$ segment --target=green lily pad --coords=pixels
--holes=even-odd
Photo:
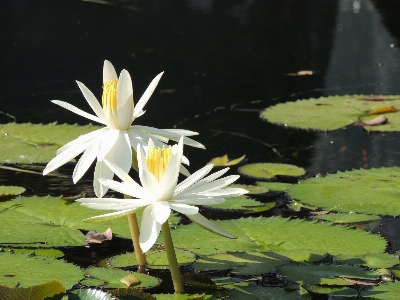
[[[365,268],[349,265],[311,264],[304,264],[292,262],[284,265],[278,266],[277,270],[279,274],[291,281],[294,281],[300,284],[316,284],[328,286],[346,286],[355,285],[355,283],[342,279],[343,278],[362,280],[379,280],[379,275],[376,271],[368,270]]]
[[[352,124],[360,119],[364,121],[372,118],[370,117],[369,112],[376,109],[392,106],[398,109],[400,108],[400,96],[384,96],[385,101],[369,101],[361,100],[366,96],[360,95],[346,95],[342,96],[338,96],[322,97],[318,99],[299,100],[295,102],[291,102],[279,104],[267,108],[261,113],[261,117],[272,123],[284,124],[286,126],[296,127],[304,129],[333,130]],[[385,114],[389,120],[387,124],[372,126],[364,126],[365,129],[371,131],[400,131],[400,111],[390,112]]]
[[[165,269],[169,268],[169,264],[166,252],[163,250],[158,250],[150,253],[146,253],[146,257],[147,267],[151,269]],[[128,253],[120,255],[114,257],[109,260],[109,266],[120,268],[137,265],[136,256],[132,253]],[[176,249],[175,251],[177,258],[178,263],[181,267],[189,264],[195,261],[195,256],[193,252],[182,250]]]
[[[6,246],[12,244],[13,247],[23,247],[21,246],[36,247],[69,246],[81,246],[86,244],[84,237],[80,229],[89,230],[95,230],[99,232],[103,232],[111,227],[113,234],[126,238],[131,238],[127,217],[110,220],[105,223],[97,222],[82,222],[83,219],[104,213],[110,212],[90,209],[76,202],[68,203],[57,198],[48,196],[44,197],[21,197],[4,202],[0,202],[0,211],[2,211],[0,221],[0,245]],[[169,222],[175,223],[177,218],[176,216],[171,216]],[[138,219],[140,223],[141,215],[138,213]]]
[[[399,299],[400,291],[400,281],[395,281],[397,282],[389,283],[385,284],[383,283],[377,286],[373,286],[373,287],[367,290],[361,291],[361,296],[366,297],[370,297],[374,299],[385,300],[395,300]]]
[[[358,295],[358,292],[354,289],[347,287],[345,287],[323,286],[311,284],[303,284],[302,287],[307,290],[314,293],[321,294],[326,294],[335,297],[346,297],[354,297]]]
[[[389,215],[400,215],[400,202],[398,198],[400,182],[400,167],[372,169],[367,170],[363,169],[343,172],[339,172],[322,177],[317,177],[303,180],[298,184],[293,186],[288,193],[293,199],[311,206],[317,206],[327,210],[343,212],[354,212],[370,214]]]
[[[244,175],[256,178],[265,179],[269,179],[275,177],[276,175],[293,176],[300,176],[305,174],[305,169],[292,165],[287,164],[271,163],[250,163],[252,164],[247,164],[239,168],[239,172]]]
[[[26,123],[22,124],[12,123],[0,124],[0,153],[0,163],[44,163],[48,162],[55,157],[58,148],[82,135],[101,128],[99,126],[89,125],[84,126],[63,124],[59,125],[52,123],[47,125]]]
[[[33,252],[31,251],[34,251],[35,255],[45,256],[57,258],[60,258],[64,256],[64,253],[61,251],[56,249],[50,248],[41,249],[37,248],[20,248],[22,249],[15,248],[0,248],[0,250],[2,249],[6,252],[19,253],[29,254]]]
[[[46,299],[58,294],[65,293],[66,291],[65,287],[58,281],[54,280],[45,283],[24,288],[25,287],[14,287],[0,286],[0,299],[3,300],[9,299],[17,300],[21,299],[26,300],[37,300]]]
[[[358,257],[362,256],[369,252],[384,252],[387,242],[381,237],[362,230],[341,226],[334,226],[331,222],[322,223],[297,219],[293,220],[281,217],[259,218],[249,218],[213,222],[237,237],[237,239],[227,239],[200,228],[195,224],[180,226],[175,230],[171,232],[175,247],[189,250],[201,255],[210,255],[223,252],[248,251],[274,252],[296,261],[310,261],[319,259],[327,253],[334,255],[342,253]],[[162,244],[162,235],[158,239]]]
[[[375,215],[360,214],[352,213],[330,213],[332,214],[318,215],[314,216],[314,218],[321,220],[330,221],[334,223],[355,223],[362,222],[375,221],[380,219],[380,217]]]
[[[18,195],[24,193],[26,189],[22,187],[16,186],[0,186],[0,198],[9,196],[14,195]]]
[[[268,188],[260,185],[260,186],[249,185],[241,184],[232,184],[227,187],[229,188],[241,188],[246,190],[249,192],[245,195],[255,195],[264,194],[268,192],[269,191]]]
[[[275,182],[268,182],[258,181],[257,180],[256,185],[265,187],[269,190],[271,191],[282,192],[286,192],[294,184],[289,183]]]
[[[189,299],[197,300],[216,299],[210,295],[202,294],[156,294],[153,296],[155,296],[157,300],[191,300]]]
[[[365,261],[364,265],[369,267],[372,268],[389,268],[394,266],[400,263],[399,257],[398,255],[394,255],[387,253],[367,253],[363,258]]]
[[[81,280],[81,284],[89,286],[100,286],[104,288],[126,288],[127,286],[119,280],[131,274],[137,278],[141,282],[137,285],[135,285],[135,288],[145,288],[154,287],[160,284],[161,280],[155,277],[140,273],[133,272],[116,269],[107,268],[89,267],[84,272],[91,277]]]
[[[269,210],[275,206],[275,202],[271,203],[263,203],[259,202],[244,195],[242,196],[226,198],[225,199],[226,201],[222,203],[211,205],[208,206],[219,209],[230,210],[240,210],[250,212],[257,212]]]
[[[275,253],[247,252],[233,252],[231,253],[220,253],[208,256],[202,256],[192,265],[193,269],[200,271],[219,270],[224,270],[233,269],[232,273],[239,275],[256,275],[275,271],[275,267],[288,262],[288,258]]]
[[[4,252],[0,252],[0,285],[11,287],[19,286],[20,287],[28,287],[45,283],[49,281],[56,280],[60,282],[66,289],[70,289],[73,285],[78,283],[84,276],[84,272],[78,267],[65,261],[43,256],[37,256],[33,254],[23,254]]]

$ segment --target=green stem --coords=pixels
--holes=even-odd
[[[169,262],[170,270],[173,282],[174,288],[175,293],[184,293],[184,289],[180,272],[172,239],[169,226],[168,219],[161,227],[163,235],[164,240],[164,244],[167,255],[168,260]]]
[[[143,273],[145,272],[146,264],[146,257],[141,248],[140,249],[139,239],[139,235],[140,233],[136,216],[136,214],[134,213],[128,215],[128,220],[133,244],[137,262],[138,264],[138,268],[137,272],[139,273]],[[124,195],[125,198],[131,198],[130,196]]]

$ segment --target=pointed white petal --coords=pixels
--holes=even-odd
[[[127,174],[131,168],[132,162],[132,151],[129,139],[127,133],[123,131],[119,131],[115,143],[106,155],[105,158],[110,162],[119,167]]]
[[[162,72],[156,76],[152,81],[140,99],[134,108],[133,116],[134,118],[138,117],[139,114],[141,114],[144,107],[148,101],[156,87],[160,79],[164,72]]]
[[[139,209],[133,209],[135,210],[129,209],[125,210],[123,210],[105,214],[85,219],[82,221],[89,221],[101,219],[102,220],[109,220],[121,217],[128,215],[132,213],[134,213]]]
[[[85,143],[90,142],[95,139],[99,137],[105,131],[109,130],[109,129],[105,127],[100,129],[99,129],[86,134],[80,136],[72,141],[69,142],[57,150],[57,155],[61,153],[67,149],[71,147],[76,147],[74,146],[80,145]]]
[[[167,201],[173,196],[177,183],[179,175],[180,167],[181,156],[182,156],[181,152],[178,152],[178,153],[172,156],[167,166],[161,183],[162,195],[161,194],[162,199]]]
[[[139,188],[135,188],[130,185],[125,183],[121,183],[113,180],[105,179],[99,179],[100,183],[106,187],[107,187],[115,191],[132,197],[135,198],[134,201],[147,201],[145,205],[151,204],[150,203],[151,198],[152,200],[152,195],[148,193],[145,189],[139,186]]]
[[[210,172],[213,166],[211,165],[206,165],[206,166],[199,170],[194,173],[187,178],[176,186],[175,191],[175,195],[177,195],[183,191],[188,189],[189,187],[193,185],[200,180],[206,175]]]
[[[81,203],[85,206],[92,209],[105,210],[113,210],[117,211],[126,210],[134,210],[144,206],[149,205],[145,201],[133,199],[114,199],[111,201],[106,201],[112,199],[110,198],[100,198],[101,199],[105,201],[99,201],[99,198],[93,198],[87,198],[87,200],[81,201],[81,199],[77,201]],[[120,201],[115,201],[115,200],[119,200]]]
[[[183,155],[182,156],[182,160],[181,158],[182,164],[185,164],[189,166],[190,164],[190,163],[187,157]]]
[[[136,149],[137,149],[137,156],[139,172],[140,181],[142,182],[142,174],[144,171],[148,171],[148,169],[146,161],[145,152],[142,146],[140,145],[138,145]]]
[[[182,165],[180,165],[180,168],[179,173],[187,177],[191,175],[189,171]]]
[[[51,100],[51,102],[60,106],[75,113],[88,119],[105,125],[107,125],[109,124],[105,122],[98,117],[85,112],[74,106],[66,102],[57,100]]]
[[[148,171],[144,170],[143,170],[140,175],[142,185],[146,190],[147,191],[153,195],[153,200],[157,200],[161,198],[161,189],[160,185],[158,181],[153,174]]]
[[[121,168],[105,159],[104,158],[104,162],[121,180],[127,184],[128,184],[134,188],[142,188],[139,184],[134,181],[126,172],[121,169]]]
[[[237,175],[232,175],[219,179],[218,179],[203,185],[201,185],[195,188],[194,187],[183,192],[183,194],[188,193],[193,194],[197,194],[201,193],[210,192],[213,190],[220,189],[232,183],[238,179],[240,177]]]
[[[101,142],[99,148],[98,159],[102,160],[109,152],[114,146],[118,139],[120,134],[120,130],[110,129],[100,134],[99,138]]]
[[[104,196],[107,192],[109,188],[104,186],[100,183],[99,179],[112,179],[114,174],[108,166],[102,161],[98,160],[96,164],[94,175],[93,185],[96,196],[100,198]]]
[[[103,85],[104,85],[106,81],[113,80],[118,80],[118,78],[114,67],[111,62],[110,62],[107,60],[104,61],[103,72]]]
[[[72,176],[74,184],[83,176],[96,158],[98,153],[100,143],[101,142],[97,141],[93,143],[92,143],[84,153],[79,160],[74,169],[73,175]]]
[[[91,144],[89,143],[85,143],[83,144],[78,145],[75,147],[71,147],[59,154],[50,161],[47,165],[43,171],[43,175],[45,175],[53,171],[68,162],[87,149]]]
[[[171,211],[170,207],[167,201],[158,201],[160,202],[155,202],[152,206],[152,216],[157,222],[161,224],[165,223],[168,219],[169,215],[170,215]]]
[[[190,215],[197,214],[199,210],[198,207],[193,206],[184,204],[174,203],[175,204],[170,204],[171,208],[176,211],[183,214],[188,215]]]
[[[138,146],[138,145],[145,146],[146,146],[146,142],[139,136],[135,133],[135,132],[132,128],[128,130],[127,131],[131,145],[132,148],[136,150]]]
[[[199,135],[199,133],[197,132],[192,131],[183,129],[164,129],[166,130],[177,134],[181,136],[183,135],[184,136],[190,136]]]
[[[133,112],[134,108],[133,97],[133,90],[131,78],[130,74],[126,70],[122,70],[119,79],[117,91],[117,120],[119,127],[124,130],[127,130],[130,126],[133,120]]]
[[[209,182],[210,182],[220,177],[227,172],[230,168],[228,167],[213,173],[203,179],[205,180]],[[211,165],[213,166],[212,163]]]
[[[164,143],[166,143],[170,140],[169,139],[155,135],[150,134],[147,132],[139,128],[137,128],[137,125],[135,125],[130,127],[130,129],[134,131],[137,136],[138,136],[147,143],[150,140],[148,139],[153,139],[153,141],[156,147],[160,147],[160,141]]]
[[[146,207],[143,212],[139,239],[140,246],[143,252],[146,252],[153,246],[157,239],[161,229],[161,224],[157,222],[156,221],[152,216],[152,207],[151,205],[147,207]]]
[[[105,114],[105,113],[96,97],[94,95],[84,84],[78,81],[76,81],[78,85],[86,100],[97,116],[101,119],[103,124],[107,125],[111,124],[110,123],[108,119]]]
[[[230,238],[237,238],[237,237],[224,230],[200,214],[197,214],[193,215],[187,215],[188,218],[200,226],[214,233]]]
[[[248,191],[244,189],[238,188],[229,188],[225,189],[219,189],[206,192],[200,194],[201,196],[214,197],[222,197],[226,198],[231,197],[235,197],[243,195],[247,193],[248,193]]]

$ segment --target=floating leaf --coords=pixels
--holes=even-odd
[[[380,217],[375,215],[360,214],[350,213],[330,213],[332,214],[318,215],[313,217],[320,220],[330,221],[334,223],[353,223],[362,222],[375,221],[380,219]]]
[[[13,195],[18,195],[23,193],[26,189],[22,187],[16,186],[0,186],[0,198],[3,197],[5,197]]]
[[[126,298],[123,296],[132,296],[137,297],[132,299],[158,300],[157,299],[157,298],[147,293],[146,293],[139,289],[133,288],[117,288],[119,289],[109,290],[108,293],[114,296],[118,297],[120,298],[117,298],[122,300]],[[128,298],[126,299],[130,299],[132,298]]]
[[[323,286],[311,284],[304,284],[301,286],[305,289],[314,293],[321,294],[329,294],[330,296],[337,297],[354,297],[358,295],[358,292],[354,289],[347,287],[343,287]]]
[[[398,111],[392,106],[384,106],[386,107],[382,107],[374,109],[369,112],[370,115],[379,114],[388,113]]]
[[[212,164],[215,166],[231,166],[235,165],[239,163],[245,159],[245,155],[233,160],[228,160],[228,155],[226,154],[220,157],[216,157],[209,161],[208,164]]]
[[[169,264],[167,256],[165,250],[158,250],[150,253],[146,253],[146,257],[147,267],[151,269],[164,269],[169,268]],[[122,254],[114,257],[109,260],[109,265],[113,267],[122,268],[137,265],[136,256],[132,253],[125,253],[127,254]],[[193,252],[182,250],[176,249],[175,251],[177,258],[178,263],[181,267],[189,264],[195,261],[195,256]]]
[[[365,261],[364,265],[369,267],[372,268],[389,268],[400,263],[398,255],[394,255],[387,253],[367,253],[363,258]]]
[[[385,300],[397,300],[399,299],[400,291],[400,282],[398,281],[397,281],[393,283],[389,283],[385,284],[383,283],[377,286],[375,286],[367,290],[365,290],[361,291],[361,296],[366,297],[370,297],[374,299]]]
[[[65,288],[70,289],[73,285],[78,283],[84,276],[83,271],[78,267],[65,261],[43,256],[36,256],[33,254],[24,254],[4,252],[0,252],[0,285],[11,287],[19,286],[20,287],[28,287],[45,283],[52,280],[59,280]]]
[[[258,181],[255,183],[259,186],[262,186],[267,188],[268,190],[273,191],[281,192],[285,192],[294,184],[289,183],[273,182],[266,182]]]
[[[0,153],[0,163],[44,163],[48,162],[55,157],[58,148],[82,135],[100,128],[99,126],[89,125],[85,126],[61,124],[60,126],[55,123],[46,125],[26,123],[22,124],[12,123],[7,124],[0,124]]]
[[[289,191],[290,196],[300,202],[313,206],[317,206],[331,211],[348,212],[354,212],[370,214],[391,215],[400,215],[399,189],[400,181],[400,167],[372,169],[367,170],[363,169],[343,172],[339,172],[322,177],[317,177],[303,180],[298,184],[293,186]]]
[[[322,97],[318,99],[299,100],[295,102],[291,102],[280,104],[266,108],[261,114],[261,117],[272,123],[284,124],[286,126],[296,127],[306,129],[310,128],[320,130],[333,130],[350,125],[359,120],[363,121],[369,114],[368,112],[388,106],[400,107],[400,96],[385,96],[383,100],[378,102],[374,101],[362,101],[358,100],[366,97],[362,95],[345,95],[343,96],[338,96]],[[400,131],[400,113],[397,111],[390,114],[390,121],[388,124],[370,127],[366,127],[366,130],[387,131]]]
[[[219,270],[224,270],[233,269],[233,274],[244,275],[253,275],[262,274],[275,271],[275,267],[289,261],[287,257],[274,253],[246,252],[235,252],[229,253],[221,253],[209,256],[202,256],[192,265],[193,269],[200,271]]]
[[[59,294],[66,292],[66,288],[58,281],[54,280],[45,283],[24,288],[22,287],[14,287],[0,286],[0,300],[39,300],[47,298]]]
[[[275,177],[276,175],[293,176],[300,176],[305,174],[305,169],[292,165],[287,164],[271,163],[250,163],[252,164],[247,164],[239,168],[239,172],[244,175],[257,178],[268,179]]]
[[[194,224],[179,226],[172,233],[175,247],[186,249],[201,255],[209,255],[217,253],[240,251],[251,251],[274,252],[296,261],[311,261],[320,259],[327,253],[334,255],[341,253],[357,257],[362,256],[369,252],[383,252],[386,247],[386,242],[383,238],[365,231],[342,226],[334,226],[331,222],[321,223],[316,221],[294,220],[278,217],[262,218],[264,217],[254,218],[249,217],[234,220],[214,221],[221,227],[239,238],[236,239],[226,239],[199,228]],[[162,244],[162,235],[158,239]]]
[[[85,270],[86,274],[90,276],[90,278],[86,278],[80,282],[88,286],[100,286],[104,288],[121,288],[127,286],[121,282],[121,278],[131,275],[136,277],[140,282],[135,286],[138,288],[144,288],[153,287],[159,285],[161,281],[160,279],[144,274],[133,272],[116,269],[106,268],[90,267]]]
[[[101,233],[99,233],[95,230],[92,230],[86,233],[85,238],[86,243],[101,243],[104,241],[113,239],[112,238],[112,232],[111,228],[108,228],[105,232]]]
[[[124,277],[120,280],[122,283],[126,284],[127,287],[135,286],[140,284],[141,282],[138,278],[131,273],[131,274],[128,275]]]
[[[365,268],[349,265],[311,264],[293,263],[295,262],[282,265],[277,267],[278,273],[291,281],[294,281],[300,284],[311,284],[328,285],[332,286],[339,285],[343,286],[348,285],[353,285],[356,283],[341,279],[344,278],[353,278],[371,281],[372,280],[379,280],[379,274],[375,271],[368,270]]]
[[[375,126],[379,125],[386,124],[388,121],[387,117],[383,115],[379,115],[379,116],[373,119],[361,121],[357,121],[353,124],[356,126]]]

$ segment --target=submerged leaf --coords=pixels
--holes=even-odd
[[[56,280],[55,280],[25,288],[21,287],[14,287],[0,286],[0,300],[38,300],[52,297],[57,294],[66,293],[66,288],[62,284],[62,283]]]
[[[228,155],[226,154],[220,157],[216,157],[212,159],[208,162],[208,164],[212,164],[215,166],[232,166],[237,164],[244,160],[245,156],[245,155],[242,156],[236,159],[228,161]]]

